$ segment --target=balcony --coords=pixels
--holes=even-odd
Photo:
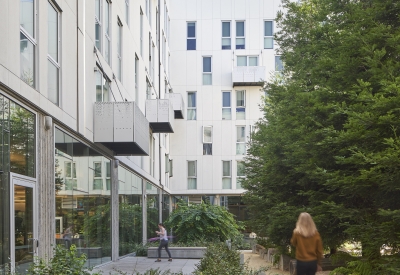
[[[146,117],[149,122],[154,134],[155,133],[174,133],[173,129],[174,111],[171,103],[169,99],[147,99],[146,102]]]
[[[235,67],[233,68],[232,77],[233,87],[238,86],[263,86],[264,84],[263,80],[266,78],[266,67],[260,66],[238,66],[240,67]]]
[[[111,150],[117,155],[125,156],[132,155],[143,155],[147,156],[149,153],[149,122],[139,108],[134,102],[96,102],[94,106],[94,142],[102,144]]]
[[[177,93],[168,93],[164,95],[171,101],[173,107],[174,113],[174,118],[177,119],[183,119],[184,117],[184,102],[181,94]]]

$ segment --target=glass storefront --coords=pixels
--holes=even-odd
[[[77,247],[78,253],[85,253],[87,256],[87,266],[92,267],[107,262],[111,260],[111,189],[110,160],[104,157],[96,151],[56,128],[55,133],[55,174],[56,204],[56,215],[55,219],[56,227],[56,244],[60,244],[68,248],[73,244]]]
[[[119,255],[122,256],[134,252],[135,245],[142,242],[143,223],[142,212],[142,179],[135,174],[120,166],[118,167],[119,188]]]
[[[28,229],[32,219],[31,209],[26,209],[25,205],[32,201],[32,189],[17,186],[10,190],[10,176],[9,172],[17,173],[26,176],[35,177],[35,115],[2,95],[0,95],[0,274],[3,270],[5,265],[10,262],[11,254],[12,249],[14,252],[15,262],[17,266],[32,261],[32,254],[28,252],[26,248],[31,237],[32,231]],[[14,217],[10,217],[10,210],[11,203],[13,203],[14,213]],[[15,230],[11,233],[10,221],[13,221]],[[12,190],[14,194],[13,201],[9,201]],[[13,238],[15,243],[11,244],[11,234],[14,234]]]
[[[155,231],[158,231],[159,215],[159,189],[150,183],[148,181],[146,184],[147,206],[147,239],[157,237]]]
[[[168,219],[169,215],[170,199],[170,195],[164,191],[163,190],[162,201],[162,222],[164,222]]]
[[[241,196],[221,196],[220,199],[220,204],[221,206],[225,206],[229,212],[235,215],[237,221],[245,221],[249,219],[247,211],[247,208]]]

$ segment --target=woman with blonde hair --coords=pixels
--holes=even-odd
[[[296,265],[297,275],[314,275],[318,271],[322,271],[321,264],[321,260],[323,257],[323,250],[322,241],[320,235],[317,230],[316,226],[310,214],[304,212],[299,215],[299,217],[291,239],[291,244],[296,247],[296,257],[297,263]]]

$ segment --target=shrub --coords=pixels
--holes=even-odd
[[[203,259],[196,266],[197,268],[194,274],[199,275],[216,275],[214,274],[223,275],[254,275],[266,270],[266,268],[262,268],[258,270],[254,271],[248,268],[247,263],[243,264],[240,264],[240,252],[234,249],[230,250],[225,244],[221,243],[217,243],[213,244],[210,244],[206,251]]]

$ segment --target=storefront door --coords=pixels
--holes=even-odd
[[[37,254],[39,245],[37,234],[37,221],[36,190],[36,179],[20,175],[14,173],[10,173],[11,209],[10,214],[11,220],[10,224],[11,224],[10,232],[15,233],[11,235],[11,267],[19,274],[27,274],[27,270]]]

